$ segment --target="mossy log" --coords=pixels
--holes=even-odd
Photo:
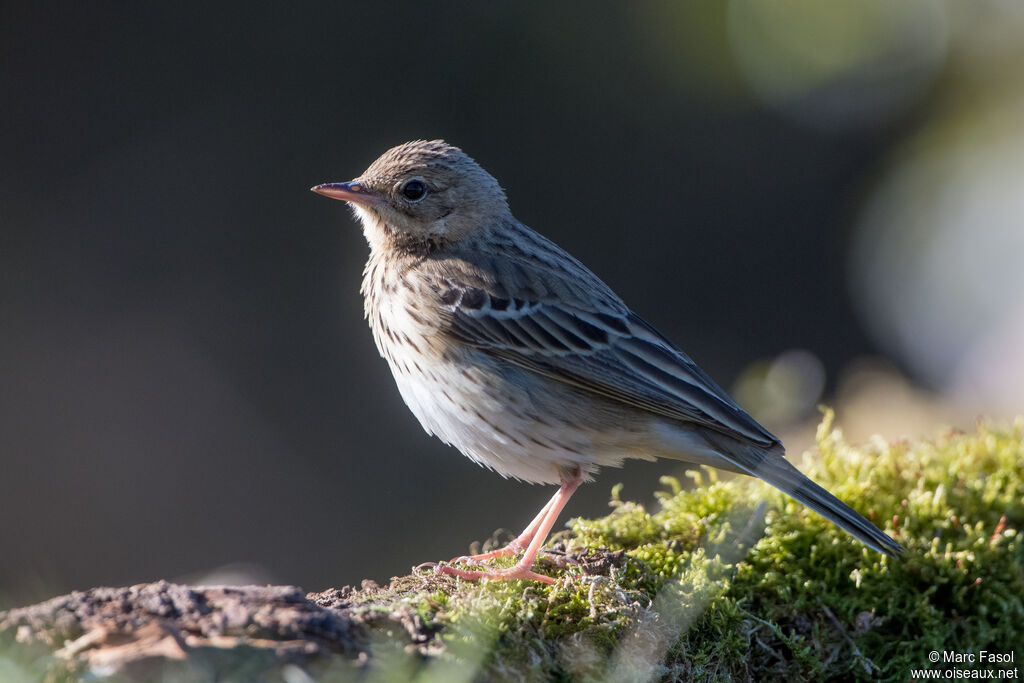
[[[1005,678],[1024,656],[1024,419],[1005,429],[980,423],[975,433],[948,432],[935,440],[917,443],[876,441],[863,448],[846,444],[827,416],[818,433],[818,449],[804,458],[803,469],[899,540],[908,550],[901,559],[889,559],[862,547],[823,519],[757,481],[741,478],[719,480],[709,471],[691,473],[698,485],[689,490],[668,478],[656,513],[613,495],[613,512],[600,520],[576,519],[550,542],[539,569],[559,579],[552,585],[521,581],[472,583],[424,570],[389,582],[307,593],[295,587],[184,586],[161,582],[125,588],[97,588],[0,614],[0,680],[236,681],[463,680],[906,680],[914,668],[929,668],[931,651],[1013,653],[1015,662],[972,664]]]

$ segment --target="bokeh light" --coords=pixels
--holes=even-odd
[[[809,351],[801,349],[794,349],[783,352],[773,359],[756,362],[751,365],[740,375],[733,392],[737,401],[757,419],[774,428],[784,428],[808,418],[818,404],[824,391],[826,379],[824,366],[819,358]]]
[[[894,3],[883,0],[820,2],[812,0],[787,0],[780,2],[763,2],[756,0],[733,0],[729,1],[729,38],[735,60],[752,93],[762,102],[801,121],[826,128],[845,128],[876,125],[898,115],[914,104],[936,76],[946,55],[949,31],[948,11],[944,3],[921,0]]]
[[[984,23],[992,32],[979,31],[980,13],[958,14],[961,22],[970,22],[975,31],[958,33],[944,92],[926,124],[895,151],[871,189],[857,219],[850,259],[853,295],[866,323],[880,345],[913,374],[967,411],[1009,416],[1024,408],[1024,316],[1024,127],[1024,41],[1006,42],[1007,30],[1019,37],[1024,35],[1024,13],[994,2]]]

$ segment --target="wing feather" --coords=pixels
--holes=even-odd
[[[745,442],[769,448],[779,440],[752,419],[682,351],[624,306],[619,310],[586,310],[578,301],[571,305],[558,300],[534,301],[496,297],[484,290],[449,280],[449,289],[441,295],[450,316],[447,329],[453,338],[524,368],[588,392],[662,417],[698,424]]]

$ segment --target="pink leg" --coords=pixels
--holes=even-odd
[[[534,572],[531,569],[541,548],[559,515],[574,492],[582,481],[582,474],[577,471],[567,478],[563,478],[560,488],[534,521],[510,546],[528,538],[529,542],[521,559],[512,567],[507,569],[484,571],[463,570],[448,566],[439,566],[436,571],[470,580],[487,579],[495,580],[530,579],[554,584],[554,579]]]
[[[480,562],[486,560],[520,553],[525,550],[533,539],[539,526],[550,509],[555,499],[551,498],[520,535],[504,547],[484,553],[470,556],[460,556],[452,559],[451,562],[456,563]]]

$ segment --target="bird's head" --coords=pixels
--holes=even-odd
[[[313,192],[348,202],[360,219],[371,248],[394,248],[431,251],[449,246],[501,220],[509,211],[504,193],[496,180],[460,149],[439,140],[409,142],[390,149],[370,165],[362,175],[350,182],[323,184],[312,188]]]

